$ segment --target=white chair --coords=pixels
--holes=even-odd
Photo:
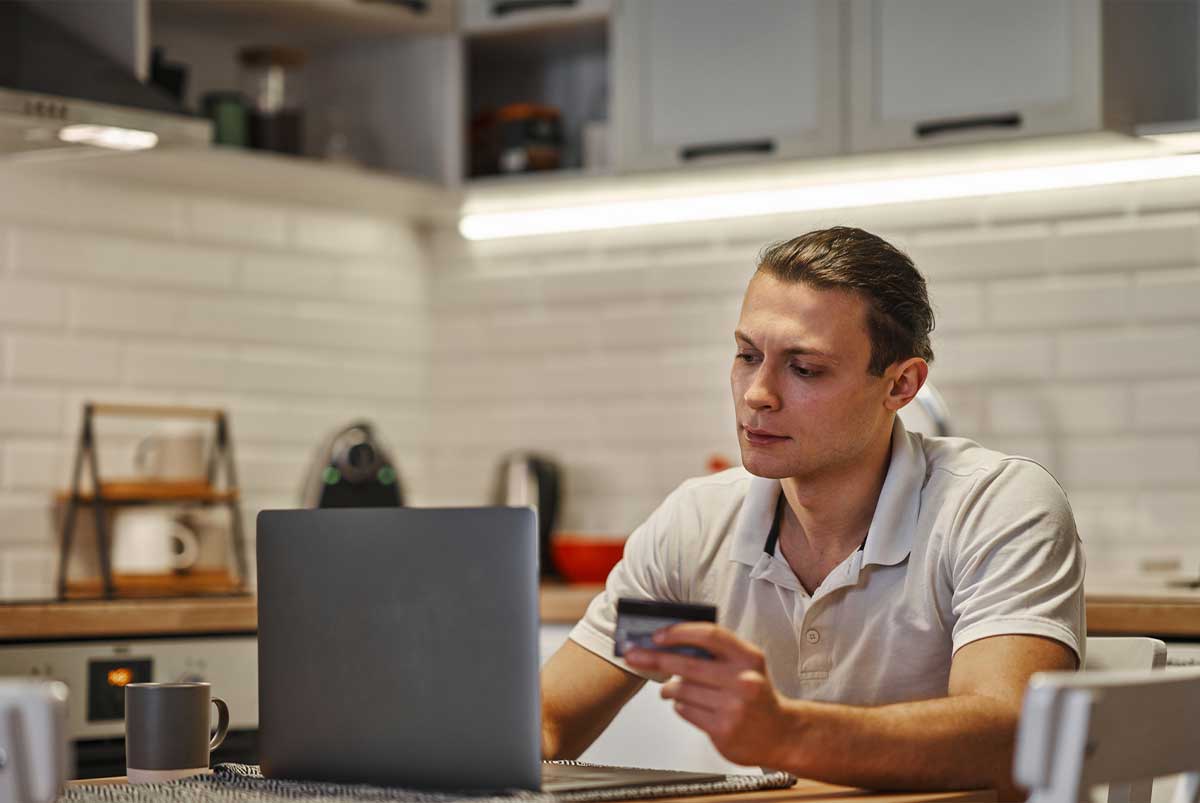
[[[1014,758],[1014,781],[1030,791],[1029,803],[1077,803],[1087,800],[1091,786],[1110,783],[1110,798],[1118,783],[1138,790],[1141,780],[1187,772],[1175,789],[1174,803],[1200,803],[1200,669],[1172,672],[1145,670],[1135,671],[1040,672],[1032,678],[1023,703]]]
[[[1161,669],[1166,667],[1167,651],[1165,643],[1161,640],[1145,637],[1089,637],[1086,643],[1086,657],[1083,669],[1087,671],[1104,670],[1128,670]]]

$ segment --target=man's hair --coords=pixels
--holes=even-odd
[[[857,228],[835,227],[810,232],[789,240],[768,245],[759,255],[758,271],[785,282],[802,283],[821,290],[835,289],[857,293],[866,301],[868,334],[872,343],[868,372],[879,377],[894,362],[916,356],[930,362],[934,359],[929,336],[935,325],[924,279],[908,256],[882,238]]]

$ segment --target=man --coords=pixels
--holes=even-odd
[[[565,644],[543,669],[543,751],[547,758],[575,758],[593,741],[648,678],[666,682],[661,691],[683,718],[705,731],[722,755],[737,763],[786,770],[802,777],[879,789],[995,788],[1003,800],[1019,796],[1011,781],[1013,744],[1023,691],[1034,671],[1076,669],[1084,653],[1083,556],[1065,494],[1046,470],[1027,459],[1002,455],[966,440],[909,434],[896,416],[927,380],[933,319],[923,278],[905,255],[875,235],[850,227],[809,233],[765,250],[742,303],[731,380],[743,467],[683,483],[630,537],[622,560]],[[660,632],[661,644],[701,646],[715,656],[712,661],[652,650],[631,650],[624,661],[612,655],[617,597],[716,604],[720,625],[686,623]]]

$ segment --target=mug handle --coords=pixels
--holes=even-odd
[[[218,724],[216,733],[213,737],[209,745],[209,752],[219,747],[226,737],[229,725],[229,710],[225,701],[215,697],[210,700],[218,708]]]
[[[176,570],[185,570],[190,568],[197,562],[199,555],[199,546],[197,534],[191,525],[180,517],[172,519],[171,538],[179,543],[181,550],[180,554],[172,556],[172,568]]]

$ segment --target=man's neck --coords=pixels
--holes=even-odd
[[[861,545],[870,526],[887,473],[891,454],[891,427],[886,436],[879,438],[861,458],[848,464],[844,470],[819,477],[794,477],[781,480],[782,490],[788,506],[782,521],[780,539],[801,543],[809,554],[836,558],[839,562]]]

